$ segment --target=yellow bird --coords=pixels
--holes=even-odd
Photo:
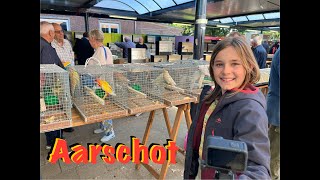
[[[105,96],[102,98],[104,99],[106,98],[108,94],[115,96],[116,94],[114,93],[112,88],[107,81],[99,79],[98,77],[96,80],[97,83],[102,89],[103,90],[105,91]]]
[[[70,67],[69,70],[70,83],[72,96],[74,96],[76,86],[79,85],[80,81],[80,78],[78,72],[72,67]]]
[[[170,75],[168,71],[166,70],[164,70],[163,73],[163,77],[167,84],[174,86],[176,86],[176,84],[172,77]]]
[[[66,68],[71,65],[71,62],[67,61],[65,62],[63,62],[64,67]]]

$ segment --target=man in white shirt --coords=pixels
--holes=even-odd
[[[56,51],[58,56],[65,67],[68,65],[65,63],[70,62],[71,64],[69,65],[74,66],[74,53],[71,44],[68,40],[64,39],[64,33],[60,24],[54,23],[52,23],[55,33],[54,39],[51,43],[51,45]],[[68,128],[64,129],[61,129],[65,132],[72,132],[75,130],[72,128]]]
[[[71,66],[73,66],[75,65],[74,60],[74,52],[71,43],[66,39],[64,39],[64,33],[62,27],[59,25],[61,24],[53,23],[52,24],[53,26],[55,31],[55,35],[54,39],[51,44],[53,48],[55,48],[56,51],[60,59],[65,66],[67,62],[71,62]]]

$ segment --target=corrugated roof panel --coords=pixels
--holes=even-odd
[[[161,9],[153,0],[135,0],[139,2],[149,10],[150,12],[155,11]]]
[[[232,19],[236,22],[248,21],[249,20],[245,17],[247,16],[239,16],[235,17],[232,17]]]
[[[275,12],[273,13],[267,13],[263,14],[266,19],[273,19],[280,18],[280,12]]]
[[[255,14],[251,15],[247,15],[247,17],[250,21],[253,20],[261,20],[265,19],[262,14]]]
[[[162,9],[166,8],[177,5],[171,0],[153,0],[157,3],[159,4]]]
[[[235,22],[229,17],[225,18],[220,19],[220,22],[223,23],[228,23]]]
[[[178,4],[182,4],[187,2],[196,1],[194,0],[176,0],[174,1]]]
[[[136,11],[134,10],[128,6],[127,6],[120,2],[114,1],[113,0],[111,4],[110,0],[104,0],[102,1],[101,1],[95,5],[94,6],[94,7],[107,8],[121,10],[132,11]]]
[[[127,10],[128,8],[133,9],[139,14],[144,14],[149,12],[145,7],[138,2],[133,0],[119,0],[115,1],[111,0],[104,0],[95,5],[95,7],[99,4],[103,2],[104,2],[103,6],[101,6],[99,7],[106,8],[111,8],[112,6],[112,4],[117,3],[117,6],[114,8],[113,9],[123,10]]]

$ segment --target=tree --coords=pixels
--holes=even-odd
[[[263,31],[264,36],[265,35],[269,35],[270,36],[269,40],[278,40],[280,37],[280,32],[274,31]]]
[[[214,36],[223,37],[227,35],[230,31],[230,29],[228,28],[216,28],[208,27],[206,28],[206,32],[205,34],[209,36]]]
[[[174,23],[169,25],[172,25],[170,26],[181,28],[183,29],[182,35],[185,36],[193,36],[194,32],[194,25],[190,25],[178,24]]]

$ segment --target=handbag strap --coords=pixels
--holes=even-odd
[[[107,55],[104,45],[103,47],[105,55],[105,58],[107,62]]]

